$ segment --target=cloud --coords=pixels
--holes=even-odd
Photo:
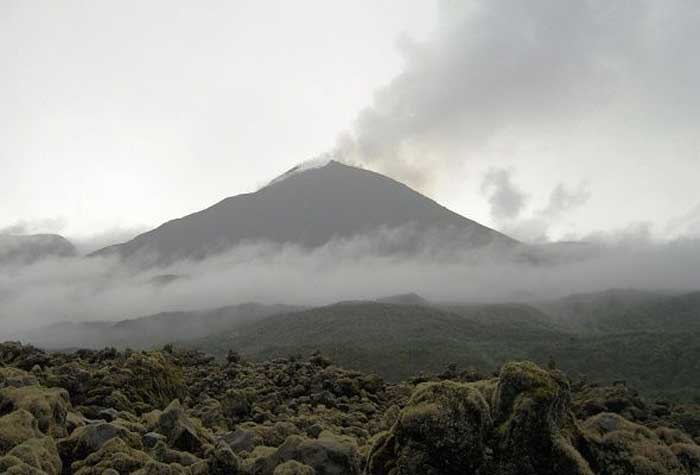
[[[700,236],[700,203],[684,214],[671,219],[666,226],[666,232],[672,236],[687,236],[696,237]]]
[[[526,242],[545,242],[551,240],[549,233],[551,227],[567,218],[567,214],[584,205],[591,198],[591,193],[588,189],[586,184],[581,184],[574,189],[560,182],[553,188],[544,207],[532,210],[528,213],[527,207],[530,195],[521,189],[514,181],[514,169],[501,169],[491,167],[482,178],[481,192],[489,204],[491,217],[503,232]]]
[[[44,234],[58,234],[65,228],[67,223],[65,219],[60,217],[55,218],[49,218],[38,220],[19,220],[12,224],[0,228],[0,235],[4,234],[17,235]]]
[[[144,226],[136,226],[132,227],[116,227],[93,234],[73,236],[69,236],[69,240],[74,244],[80,254],[85,255],[108,246],[125,242],[130,240],[139,234],[145,232],[149,229]]]
[[[591,198],[591,194],[584,183],[575,189],[569,188],[560,182],[552,191],[550,195],[548,204],[545,208],[538,212],[539,215],[551,219],[555,219],[561,217],[570,211],[584,205]]]
[[[700,96],[696,90],[700,79],[700,61],[694,61],[696,44],[700,44],[700,4],[688,0],[612,2],[602,0],[560,1],[477,0],[468,2],[441,1],[441,20],[431,40],[420,43],[404,37],[398,43],[406,65],[401,73],[376,93],[372,104],[358,115],[351,130],[339,137],[336,153],[350,162],[360,162],[421,189],[482,157],[491,145],[509,140],[518,143],[537,139],[552,144],[560,142],[561,162],[573,160],[572,151],[581,149],[582,139],[594,139],[605,155],[586,157],[591,162],[610,160],[608,153],[633,156],[651,152],[655,145],[678,143],[676,151],[684,157],[697,153],[697,125],[700,118]]]
[[[82,258],[48,259],[25,266],[0,267],[0,340],[12,337],[16,331],[60,321],[116,320],[172,310],[192,310],[248,302],[320,305],[348,299],[364,299],[413,291],[433,300],[456,301],[505,301],[524,298],[541,299],[617,287],[660,289],[697,289],[697,270],[700,266],[700,240],[687,239],[658,244],[642,234],[636,234],[635,238],[617,241],[600,236],[587,245],[570,246],[548,245],[516,250],[512,253],[460,250],[459,246],[445,246],[443,236],[432,235],[409,253],[386,253],[387,249],[397,248],[411,231],[404,229],[386,229],[373,235],[334,241],[311,252],[294,246],[263,244],[241,246],[222,255],[202,261],[180,261],[165,269],[143,271],[123,266],[116,260],[105,258]],[[158,276],[173,274],[189,278],[171,280],[164,286]]]
[[[519,217],[527,202],[527,195],[512,183],[511,177],[512,171],[510,170],[492,168],[487,173],[483,179],[481,186],[481,191],[486,196],[490,206],[492,217],[498,222],[504,220],[511,220]]]

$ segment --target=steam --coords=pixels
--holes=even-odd
[[[490,205],[492,217],[498,222],[505,220],[512,220],[519,217],[527,202],[527,194],[522,191],[512,182],[510,170],[500,169],[491,169],[485,176],[482,182],[481,191],[485,194]]]
[[[503,169],[491,168],[485,175],[482,181],[481,188],[482,193],[489,203],[491,218],[503,232],[526,242],[550,242],[549,229],[555,224],[566,218],[567,214],[575,209],[584,205],[590,198],[591,194],[586,185],[582,184],[574,187],[559,183],[553,188],[544,207],[528,211],[530,195],[524,191],[515,182],[513,169]]]
[[[655,160],[671,146],[676,159],[697,158],[697,129],[700,100],[696,87],[700,82],[700,62],[695,60],[695,45],[700,44],[700,4],[681,0],[662,2],[644,0],[632,2],[519,0],[478,0],[465,2],[441,1],[441,20],[432,39],[422,44],[403,37],[398,44],[406,63],[403,72],[376,93],[373,103],[359,114],[352,129],[338,138],[337,153],[347,161],[361,163],[420,189],[426,189],[438,180],[465,167],[473,174],[475,162],[492,157],[493,148],[508,144],[512,149],[534,143],[547,144],[563,163],[579,160],[597,164],[605,160],[602,156],[579,157],[578,153],[593,144],[613,159]]]

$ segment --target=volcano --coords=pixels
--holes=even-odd
[[[180,259],[201,259],[245,243],[293,244],[306,249],[317,248],[333,241],[398,230],[399,243],[386,246],[387,253],[414,248],[429,237],[433,240],[449,235],[450,244],[473,248],[489,245],[514,246],[518,241],[451,211],[405,185],[381,174],[333,161],[311,167],[299,166],[287,172],[256,192],[229,197],[206,209],[166,223],[127,242],[102,249],[92,254],[100,256],[115,255],[128,259],[147,258],[158,264],[168,264]]]

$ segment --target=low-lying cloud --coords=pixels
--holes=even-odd
[[[657,243],[637,233],[634,239],[612,239],[599,236],[596,241],[586,244],[553,244],[519,249],[510,254],[446,249],[433,237],[416,254],[384,254],[385,250],[408,232],[402,229],[383,231],[372,236],[336,241],[310,252],[294,246],[264,244],[241,246],[225,254],[201,261],[181,261],[165,269],[135,270],[113,259],[93,258],[50,259],[24,266],[0,268],[0,339],[6,339],[19,331],[61,321],[118,320],[170,310],[192,310],[249,302],[319,305],[350,299],[368,299],[413,291],[431,300],[483,302],[544,299],[614,287],[652,289],[696,289],[700,280],[700,239],[686,239]],[[188,278],[159,280],[161,275],[180,275]]]
[[[58,217],[38,220],[20,220],[6,226],[0,228],[0,235],[21,235],[44,234],[60,234],[67,224],[67,222],[64,218]]]

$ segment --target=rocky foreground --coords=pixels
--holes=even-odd
[[[0,344],[0,473],[100,475],[133,474],[390,475],[477,474],[481,475],[616,474],[700,474],[700,406],[676,406],[663,402],[647,403],[623,384],[607,387],[570,383],[562,372],[544,369],[527,362],[506,363],[495,377],[486,377],[452,367],[438,376],[414,378],[401,384],[387,384],[377,376],[339,368],[318,354],[307,361],[289,358],[260,363],[242,361],[232,353],[224,364],[199,352],[175,351],[168,347],[156,352],[79,351],[68,354],[49,353],[16,343]]]

